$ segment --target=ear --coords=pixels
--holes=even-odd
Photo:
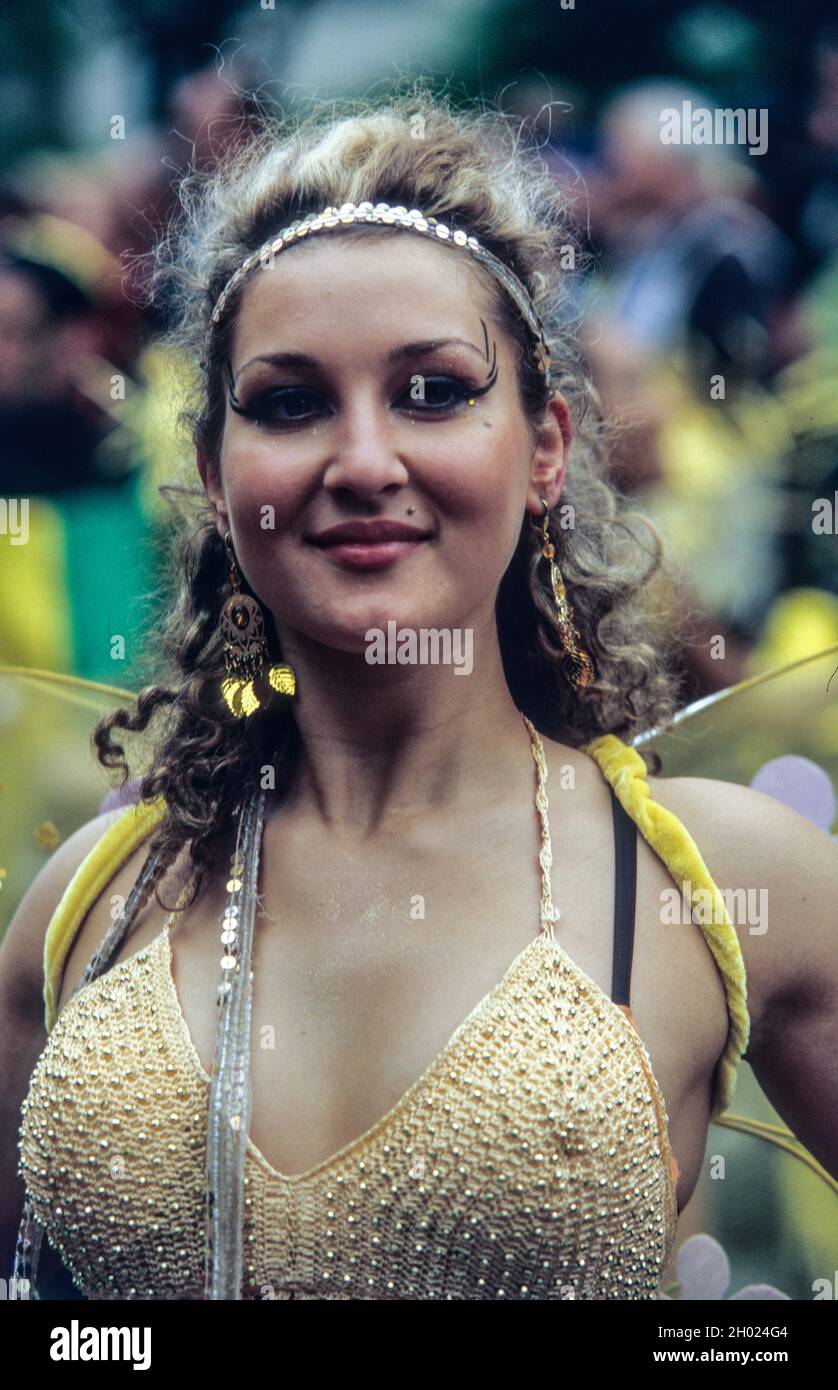
[[[196,461],[201,481],[214,515],[217,528],[222,539],[230,528],[226,501],[220,477],[220,472],[216,464],[199,445],[196,452]]]
[[[535,517],[542,518],[545,511],[540,500],[543,496],[551,509],[557,505],[565,480],[569,449],[573,434],[570,412],[565,398],[558,392],[554,392],[547,404],[542,422],[537,426],[535,449],[531,460],[526,505],[527,510]]]

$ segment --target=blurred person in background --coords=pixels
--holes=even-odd
[[[725,144],[663,143],[663,112],[690,102],[693,110],[720,106],[708,93],[678,84],[644,81],[610,100],[601,117],[602,145],[601,167],[590,183],[591,207],[596,237],[603,243],[608,305],[606,317],[633,346],[665,354],[685,349],[695,378],[702,383],[714,372],[725,372],[729,385],[749,378],[760,380],[774,367],[771,328],[792,275],[793,250],[768,217],[747,201],[756,179],[741,149]]]
[[[814,172],[811,191],[805,202],[800,223],[805,243],[818,262],[799,298],[800,318],[806,340],[805,352],[779,375],[776,388],[793,426],[793,444],[789,451],[786,481],[786,508],[783,540],[787,583],[807,593],[824,590],[832,601],[833,619],[823,641],[838,640],[838,568],[834,544],[827,548],[811,523],[817,499],[829,500],[833,510],[833,527],[838,496],[838,408],[835,385],[838,374],[838,26],[823,32],[813,59],[815,86],[805,128],[811,144],[804,148],[806,168]]]
[[[612,458],[618,486],[637,496],[669,538],[684,573],[686,603],[695,618],[695,642],[686,649],[698,694],[723,687],[747,675],[747,656],[782,580],[780,547],[783,453],[788,437],[771,396],[771,381],[794,337],[784,330],[794,269],[793,248],[765,213],[752,204],[758,175],[742,150],[727,145],[667,144],[661,138],[664,112],[689,101],[693,108],[712,109],[721,104],[699,89],[664,81],[638,83],[614,96],[601,114],[602,156],[587,179],[593,242],[600,260],[585,293],[586,347],[606,412],[621,423]]]
[[[96,346],[96,332],[93,305],[84,292],[57,269],[14,255],[5,255],[0,266],[0,491],[54,494],[96,480],[96,451],[107,426],[101,414],[76,388],[79,367]]]
[[[28,500],[26,542],[0,549],[0,664],[28,664],[120,683],[130,656],[130,643],[119,665],[112,655],[111,635],[131,633],[144,620],[135,591],[136,576],[147,573],[151,560],[148,519],[142,497],[143,458],[136,424],[144,392],[134,373],[139,326],[138,309],[124,296],[120,266],[93,234],[65,218],[29,207],[7,209],[0,229],[0,494]],[[76,184],[85,182],[77,169]]]

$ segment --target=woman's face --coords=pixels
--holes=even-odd
[[[231,342],[226,413],[216,468],[199,456],[199,468],[222,534],[229,528],[241,569],[254,593],[271,609],[287,659],[303,638],[347,652],[363,652],[369,628],[473,627],[492,621],[497,588],[515,548],[525,507],[537,518],[543,514],[539,495],[555,506],[561,486],[569,428],[566,405],[557,397],[534,438],[519,402],[512,343],[491,319],[464,254],[398,233],[384,236],[371,232],[360,237],[322,236],[278,256],[272,269],[254,271],[245,287]],[[362,531],[376,521],[412,528],[393,540]],[[350,522],[362,529],[341,542],[327,533]]]

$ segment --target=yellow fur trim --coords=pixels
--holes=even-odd
[[[674,814],[651,797],[646,766],[639,752],[613,734],[606,734],[588,743],[581,750],[594,758],[618,799],[646,840],[662,860],[683,893],[685,882],[690,884],[690,902],[699,892],[698,923],[723,979],[729,1016],[728,1038],[717,1068],[712,1099],[711,1119],[716,1119],[726,1108],[732,1098],[739,1059],[747,1049],[750,1026],[745,968],[738,936],[727,912],[724,901],[691,835]],[[711,912],[704,910],[709,900]]]
[[[138,803],[130,807],[103,835],[75,871],[51,919],[46,933],[44,949],[44,980],[45,1026],[48,1033],[54,1027],[66,960],[76,935],[90,908],[137,845],[150,835],[165,813],[166,807],[164,798],[158,797],[154,801]]]

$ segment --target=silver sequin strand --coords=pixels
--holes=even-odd
[[[262,788],[249,795],[241,814],[228,887],[228,900],[222,920],[222,981],[218,993],[219,1014],[209,1106],[206,1197],[207,1235],[205,1274],[205,1296],[212,1299],[241,1300],[243,1263],[244,1167],[251,1110],[250,1045],[252,1006],[252,948],[261,844],[267,796]]]

